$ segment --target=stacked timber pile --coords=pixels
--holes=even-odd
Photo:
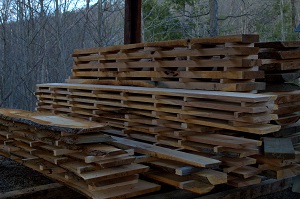
[[[212,189],[214,185],[226,183],[238,187],[258,183],[262,180],[257,175],[261,171],[253,166],[257,160],[248,156],[260,154],[259,147],[263,142],[241,137],[241,132],[263,135],[279,130],[281,126],[268,124],[272,119],[276,119],[276,115],[271,114],[274,108],[275,96],[246,93],[241,94],[228,92],[179,89],[151,88],[120,86],[77,84],[55,83],[57,84],[39,84],[36,94],[39,100],[37,111],[62,113],[96,121],[104,121],[114,128],[103,132],[120,136],[124,136],[175,150],[180,150],[186,153],[204,157],[209,157],[221,161],[221,166],[213,170],[201,170],[187,162],[181,163],[173,159],[165,160],[140,160],[152,166],[154,171],[144,174],[149,178],[181,188],[199,193],[204,193]],[[203,184],[184,186],[182,185],[199,176],[206,176],[206,182],[211,184],[204,189]],[[121,143],[113,142],[119,147],[133,147],[138,146],[140,142],[122,140]],[[172,170],[172,173],[168,172],[162,173],[154,168],[163,168],[168,171]],[[153,153],[137,150],[136,151],[153,157]],[[186,168],[184,172],[180,172],[181,168]],[[214,181],[218,176],[223,176],[218,180]],[[228,182],[226,173],[231,173],[228,177]]]
[[[300,105],[299,101],[300,97],[299,83],[300,71],[300,41],[294,41],[290,42],[266,42],[256,43],[255,46],[260,48],[260,51],[258,55],[262,62],[260,69],[265,72],[265,77],[266,87],[265,91],[261,91],[262,93],[278,96],[274,103],[279,107],[274,113],[278,115],[278,119],[271,122],[282,126],[280,130],[273,133],[273,134],[263,136],[264,146],[264,155],[256,155],[255,157],[259,163],[258,167],[262,170],[264,175],[274,178],[279,179],[295,176],[299,174],[300,168],[296,162],[299,162],[300,128],[299,117]]]
[[[48,114],[36,113],[18,110],[6,109],[0,109],[0,154],[19,162],[51,178],[69,186],[92,198],[118,198],[131,197],[159,190],[160,186],[139,179],[139,174],[147,171],[149,168],[143,165],[133,163],[135,159],[133,155],[133,150],[124,150],[108,144],[106,144],[114,139],[100,132],[106,125],[101,124],[78,119]]]
[[[238,187],[259,183],[261,179],[258,175],[261,171],[256,162],[262,156],[260,149],[263,141],[245,138],[245,135],[256,135],[260,136],[278,131],[281,126],[269,124],[271,120],[278,120],[277,114],[271,114],[277,107],[274,103],[276,96],[245,93],[237,92],[254,92],[265,89],[265,83],[254,80],[264,78],[264,73],[258,69],[262,62],[258,58],[259,47],[254,47],[254,42],[258,41],[258,35],[240,35],[233,36],[137,44],[100,48],[75,50],[73,55],[74,63],[72,74],[67,83],[38,85],[36,94],[38,98],[38,111],[72,116],[100,122],[107,122],[112,128],[103,132],[116,136],[113,145],[125,149],[133,148],[139,153],[146,155],[138,158],[137,162],[141,162],[152,167],[150,172],[145,173],[146,177],[164,183],[201,194],[209,192],[215,185],[226,183]],[[202,170],[203,165],[196,165],[187,160],[182,162],[182,158],[174,158],[174,151],[181,151],[187,154],[212,158],[220,161],[220,166]],[[161,152],[169,149],[168,154]],[[221,91],[235,91],[235,93]]]
[[[181,40],[147,43],[143,43],[127,45],[88,49],[79,49],[75,50],[73,55],[74,61],[74,66],[72,70],[72,75],[66,82],[71,83],[102,84],[132,86],[175,88],[228,91],[247,91],[263,90],[266,85],[262,82],[255,82],[255,79],[263,78],[265,74],[257,68],[261,63],[256,56],[260,48],[254,47],[254,42],[258,42],[259,38],[258,35],[237,35],[209,38],[199,38],[187,40]]]
[[[279,102],[297,102],[297,93],[285,100],[284,93],[264,94],[252,94],[265,89],[265,82],[256,82],[256,79],[264,78],[264,72],[259,70],[263,61],[258,59],[259,47],[254,47],[254,42],[258,41],[258,35],[238,35],[233,36],[135,44],[91,49],[76,49],[73,55],[74,63],[71,77],[64,83],[42,84],[37,85],[37,111],[47,115],[59,114],[107,124],[110,128],[100,129],[98,133],[105,137],[114,138],[104,144],[129,153],[135,151],[136,158],[133,164],[150,166],[151,170],[142,174],[145,178],[200,194],[209,193],[216,185],[225,184],[240,187],[260,183],[261,179],[260,174],[278,178],[293,176],[299,173],[299,166],[296,162],[297,157],[289,144],[283,140],[279,141],[289,147],[287,151],[280,151],[270,145],[280,140],[259,139],[267,136],[272,137],[283,133],[277,115],[287,110],[282,108]],[[69,153],[61,156],[95,166],[95,162],[87,162],[86,156]],[[74,151],[76,143],[67,143],[68,139],[59,139],[54,146]],[[65,174],[65,178],[77,179],[77,173],[70,175]],[[123,181],[137,182],[137,175],[127,180],[121,181],[121,187]],[[93,144],[92,151],[97,148],[98,144]],[[107,187],[100,183],[96,188]],[[1,140],[6,143],[6,135]],[[157,188],[153,185],[149,185],[153,190]],[[94,189],[88,184],[89,191]],[[71,136],[64,132],[63,136]],[[5,126],[5,131],[11,132]],[[135,196],[129,194],[125,197]],[[98,143],[96,136],[94,141]],[[87,154],[89,158],[93,154]],[[101,160],[96,159],[97,164]]]
[[[278,109],[275,114],[278,114],[279,118],[276,122],[283,126],[288,124],[292,124],[296,122],[299,118],[300,104],[299,100],[300,98],[299,84],[300,70],[300,42],[298,41],[296,42],[272,42],[256,43],[255,46],[260,47],[259,57],[262,61],[262,65],[260,68],[265,71],[265,80],[267,84],[266,90],[263,92],[268,92],[271,94],[279,96],[275,103],[278,105]]]

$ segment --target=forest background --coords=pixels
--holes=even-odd
[[[1,0],[0,5],[0,107],[7,107],[34,110],[36,100],[34,94],[36,83],[63,82],[71,74],[72,62],[71,56],[73,49],[115,45],[123,43],[124,22],[124,0]],[[294,31],[300,20],[300,0],[143,0],[142,11],[142,35],[143,41],[156,41],[221,35],[255,33],[260,35],[260,41],[291,40],[299,40],[299,34]]]

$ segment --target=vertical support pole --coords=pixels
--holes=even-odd
[[[125,14],[124,33],[124,44],[140,43],[141,41],[141,12],[142,0],[125,0]]]

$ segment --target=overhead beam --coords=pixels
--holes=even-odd
[[[140,43],[141,41],[141,12],[142,0],[125,0],[125,14],[124,33],[124,44]]]

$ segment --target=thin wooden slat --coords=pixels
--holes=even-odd
[[[151,156],[160,158],[165,159],[173,160],[181,162],[184,162],[188,164],[200,167],[210,167],[218,165],[220,161],[209,158],[194,155],[182,152],[172,150],[161,147],[155,146],[148,144],[134,141],[122,138],[114,137],[112,138],[116,140],[110,144],[115,145],[122,147],[123,146],[127,147],[134,148],[136,152],[151,155]]]

